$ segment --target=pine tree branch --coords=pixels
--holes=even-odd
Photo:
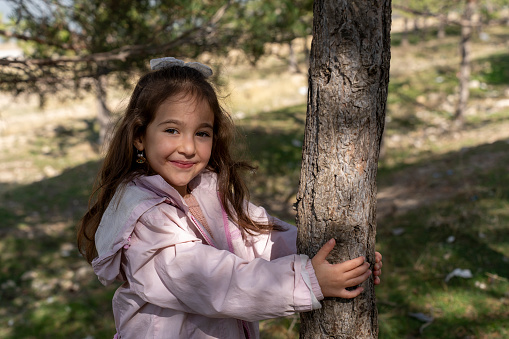
[[[64,44],[59,44],[57,43],[44,40],[37,37],[29,36],[17,33],[10,32],[2,29],[0,29],[0,35],[1,35],[9,39],[14,38],[20,40],[38,43],[38,44],[56,47],[67,50],[76,50],[71,45],[63,43]]]
[[[130,58],[147,54],[156,54],[168,51],[178,45],[192,42],[192,38],[187,38],[198,29],[195,28],[188,31],[178,38],[166,44],[160,45],[136,45],[124,46],[120,48],[106,52],[101,52],[83,56],[73,56],[75,57],[62,56],[50,58],[36,59],[0,59],[0,65],[5,66],[11,65],[42,66],[46,66],[64,64],[73,64],[85,62],[93,62],[124,61]]]
[[[200,36],[200,33],[205,33],[204,37],[212,36],[216,32],[212,29],[222,18],[233,1],[230,0],[216,11],[207,24],[200,27],[194,27],[184,32],[177,38],[165,44],[160,45],[152,44],[145,44],[124,46],[120,48],[106,52],[100,52],[87,55],[70,57],[68,56],[58,56],[50,58],[36,59],[8,59],[6,58],[0,59],[0,66],[22,65],[27,66],[47,66],[63,64],[73,64],[87,62],[93,62],[124,61],[130,58],[150,54],[160,54],[171,50],[179,45],[193,43],[196,38]],[[0,35],[11,37],[27,41],[33,41],[41,44],[52,45],[48,42],[38,38],[8,32],[4,30],[0,30]],[[59,46],[60,47],[74,50],[67,45]]]
[[[397,9],[407,13],[419,16],[432,17],[438,17],[441,15],[427,11],[421,11],[413,9],[409,7],[396,4],[394,4],[392,5],[393,9]]]

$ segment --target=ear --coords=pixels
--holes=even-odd
[[[134,146],[138,151],[142,151],[144,150],[144,146],[142,137],[138,137],[134,139]]]

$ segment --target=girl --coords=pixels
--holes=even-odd
[[[325,297],[354,298],[363,291],[363,287],[351,288],[364,282],[372,274],[364,256],[332,266],[325,258],[335,245],[333,239],[325,244],[311,261],[307,256],[296,254],[296,228],[268,215],[265,210],[248,203],[248,192],[239,174],[242,169],[251,169],[247,164],[234,161],[230,155],[233,126],[230,118],[220,105],[214,89],[206,78],[212,74],[211,68],[198,63],[187,63],[173,58],[151,59],[152,71],[141,78],[135,88],[125,113],[113,137],[100,172],[94,202],[79,224],[78,241],[80,251],[92,265],[101,282],[107,286],[117,280],[123,282],[113,297],[113,309],[118,338],[259,338],[257,321],[320,308],[320,301]],[[381,271],[381,255],[377,252],[373,283],[378,284]]]

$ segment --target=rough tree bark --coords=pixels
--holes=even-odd
[[[370,263],[374,263],[376,223],[376,176],[380,145],[384,124],[389,76],[390,50],[391,0],[356,0],[315,0],[314,7],[313,41],[310,60],[308,104],[301,176],[297,204],[298,243],[299,251],[312,257],[327,240],[335,237],[337,244],[328,260],[335,263],[365,255]],[[355,299],[326,298],[320,310],[301,314],[301,338],[374,338],[378,337],[377,313],[373,282],[370,278],[364,285],[366,291]]]

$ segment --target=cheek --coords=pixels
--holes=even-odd
[[[213,144],[211,140],[210,142],[206,143],[203,145],[202,146],[202,156],[207,158],[207,161],[210,157],[212,152],[212,148]]]
[[[170,147],[167,145],[163,143],[155,143],[151,145],[146,149],[146,153],[149,160],[155,161],[159,158],[163,158],[167,157],[170,152]]]

